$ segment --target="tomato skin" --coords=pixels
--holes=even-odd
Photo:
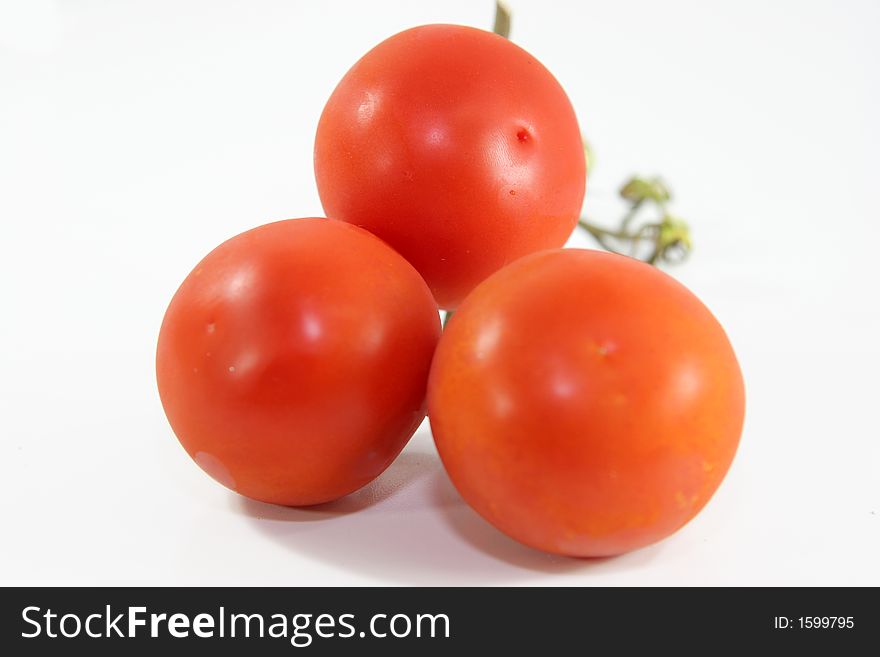
[[[352,67],[334,90],[321,116],[316,135],[314,159],[318,191],[327,216],[367,228],[405,256],[425,278],[441,307],[453,310],[475,285],[505,264],[534,251],[562,246],[576,225],[584,198],[586,169],[579,127],[571,103],[556,79],[531,55],[506,39],[483,30],[453,25],[426,25],[401,32],[376,46]]]
[[[440,330],[437,306],[422,278],[404,259],[377,238],[356,227],[336,221],[316,218],[274,222],[243,233],[218,246],[187,276],[170,303],[160,331],[156,362],[159,392],[167,416],[183,447],[209,475],[243,495],[266,502],[297,506],[334,500],[367,484],[390,464],[424,418],[426,379]]]
[[[610,556],[659,541],[686,523],[705,505],[726,474],[738,445],[744,417],[744,387],[739,365],[724,331],[706,307],[682,285],[655,268],[635,260],[598,251],[566,249],[530,255],[500,271],[476,288],[448,323],[435,355],[428,387],[429,416],[437,447],[451,479],[467,502],[493,525],[523,543],[550,552],[583,557]]]

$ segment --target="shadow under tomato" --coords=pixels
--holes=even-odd
[[[259,520],[294,522],[314,522],[332,519],[362,511],[380,503],[394,496],[426,474],[430,455],[404,452],[398,456],[394,463],[376,480],[356,491],[340,499],[330,502],[304,507],[288,507],[265,503],[239,496],[234,497],[240,504],[240,511],[249,517]]]
[[[307,508],[285,508],[236,497],[235,508],[249,519],[258,532],[300,554],[364,576],[410,584],[454,584],[517,583],[552,574],[586,573],[606,560],[576,559],[542,553],[517,543],[484,521],[461,498],[448,479],[426,430],[422,430],[383,475],[360,491],[334,502]]]
[[[546,553],[523,545],[504,534],[491,525],[465,504],[463,507],[445,510],[443,520],[460,538],[475,548],[513,566],[546,573],[572,572],[585,571],[591,566],[612,560],[614,557],[592,558],[576,558]]]

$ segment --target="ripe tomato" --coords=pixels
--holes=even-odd
[[[595,251],[567,249],[533,254],[499,271],[475,289],[449,323],[436,352],[428,387],[429,415],[437,446],[451,479],[467,502],[490,522],[519,541],[542,550],[576,556],[611,556],[653,543],[681,527],[705,505],[727,472],[739,441],[744,415],[744,387],[738,363],[723,329],[705,306],[687,289],[659,270],[633,259]]]
[[[157,374],[160,396],[168,418],[183,447],[206,472],[231,489],[254,499],[285,505],[309,505],[336,499],[368,483],[389,465],[424,418],[426,380],[439,332],[439,312],[424,281],[402,257],[371,234],[351,225],[324,219],[304,219],[275,222],[243,233],[218,246],[187,276],[168,307],[158,339]]]
[[[584,199],[585,163],[579,128],[571,103],[555,78],[530,54],[500,36],[472,28],[450,25],[430,25],[407,30],[382,42],[358,61],[335,88],[320,118],[315,143],[315,171],[320,198],[328,216],[367,228],[405,256],[424,277],[441,307],[453,310],[474,286],[503,265],[533,251],[561,246],[573,231]]]

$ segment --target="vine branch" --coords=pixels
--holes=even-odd
[[[620,196],[629,203],[629,207],[616,228],[605,228],[584,217],[579,218],[578,225],[590,235],[603,248],[611,252],[638,258],[652,265],[679,263],[686,259],[693,247],[690,230],[686,222],[668,212],[667,205],[671,199],[670,190],[659,177],[649,178],[633,176],[620,189]],[[509,39],[512,21],[511,11],[504,0],[496,0],[493,32]],[[639,224],[635,221],[647,207],[652,207],[659,212],[659,219]],[[588,171],[592,171],[595,161],[594,153],[588,142],[584,138],[583,145]],[[444,320],[444,325],[451,313]]]

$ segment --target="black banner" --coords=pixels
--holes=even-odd
[[[804,588],[800,589],[616,588],[511,589],[229,588],[206,589],[40,588],[2,590],[2,645],[5,654],[66,654],[66,650],[83,650],[90,655],[115,655],[135,653],[198,654],[355,654],[364,650],[395,654],[441,655],[464,648],[543,654],[548,650],[565,648],[585,654],[613,650],[624,654],[647,647],[697,654],[712,654],[719,650],[766,648],[772,650],[809,649],[847,655],[879,642],[877,589]]]

